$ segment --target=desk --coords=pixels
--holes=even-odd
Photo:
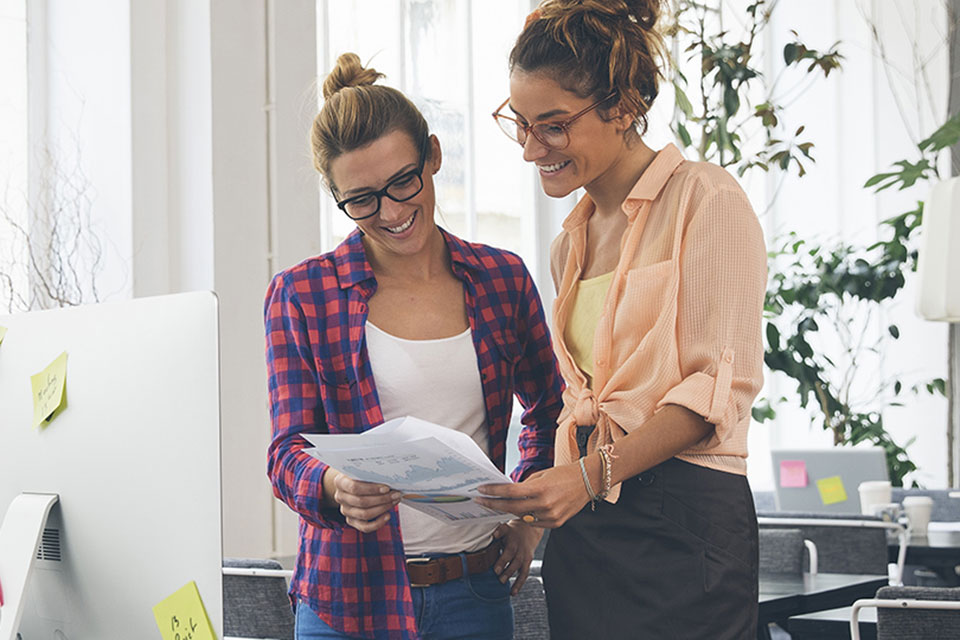
[[[884,575],[868,574],[837,574],[825,573],[805,574],[761,574],[759,581],[759,624],[761,628],[772,622],[785,619],[795,615],[837,608],[850,605],[859,598],[873,598],[878,589],[888,583],[888,577]]]
[[[794,640],[850,640],[850,629],[851,607],[840,608],[803,614],[791,617],[788,622],[788,630]],[[858,618],[862,640],[876,640],[877,636],[876,622],[877,618],[877,610],[871,607],[861,609]]]
[[[955,586],[960,585],[960,577],[956,575],[955,567],[960,564],[960,546],[954,543],[935,541],[931,542],[926,536],[910,535],[908,541],[906,560],[906,564],[923,566],[932,570],[949,586]],[[898,550],[898,542],[891,542],[888,546],[888,559],[895,563]]]

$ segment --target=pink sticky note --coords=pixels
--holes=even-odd
[[[786,488],[801,488],[808,486],[808,477],[805,462],[801,460],[784,460],[780,462],[780,486]]]

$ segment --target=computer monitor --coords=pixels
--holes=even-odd
[[[878,447],[835,447],[819,449],[786,449],[772,450],[776,505],[779,511],[821,513],[857,514],[861,512],[858,489],[860,482],[889,479],[884,450]]]
[[[0,316],[0,325],[8,330],[0,346],[0,519],[17,496],[24,492],[54,493],[60,497],[48,518],[41,548],[25,591],[19,631],[23,640],[112,640],[159,637],[152,607],[194,580],[217,635],[222,637],[220,426],[217,298],[207,291],[46,311]],[[67,408],[43,427],[31,428],[33,413],[30,376],[41,371],[63,351],[68,353],[66,378]],[[4,587],[3,567],[0,563],[0,588]],[[12,615],[5,605],[0,616]]]

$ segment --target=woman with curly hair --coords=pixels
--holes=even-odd
[[[586,193],[566,219],[550,251],[557,297],[552,311],[556,354],[567,385],[557,433],[555,466],[514,485],[492,485],[485,491],[511,501],[488,500],[536,526],[552,528],[542,565],[553,638],[747,638],[755,636],[757,609],[757,521],[746,475],[747,437],[751,404],[762,383],[762,310],[766,278],[766,255],[761,227],[741,187],[724,169],[707,163],[686,161],[673,144],[656,151],[644,144],[649,109],[658,93],[660,40],[656,25],[660,9],[658,0],[547,0],[530,16],[510,55],[510,96],[494,115],[504,132],[523,147],[523,159],[536,165],[544,192],[560,198],[582,188]]]

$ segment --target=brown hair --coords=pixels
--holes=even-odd
[[[360,148],[395,130],[403,131],[409,135],[416,148],[425,153],[429,148],[429,129],[425,120],[415,105],[399,89],[373,84],[384,75],[371,68],[364,68],[355,53],[344,53],[338,57],[336,65],[324,81],[322,87],[324,103],[311,128],[310,140],[314,164],[332,191],[336,189],[329,172],[332,161],[344,153]]]
[[[658,61],[662,56],[663,41],[655,26],[660,13],[661,0],[544,0],[528,19],[510,54],[510,70],[517,68],[527,72],[545,71],[564,88],[582,97],[592,97],[598,100],[613,94],[603,108],[608,109],[621,103],[634,114],[640,134],[646,133],[647,114],[658,92],[658,80],[662,76]]]

